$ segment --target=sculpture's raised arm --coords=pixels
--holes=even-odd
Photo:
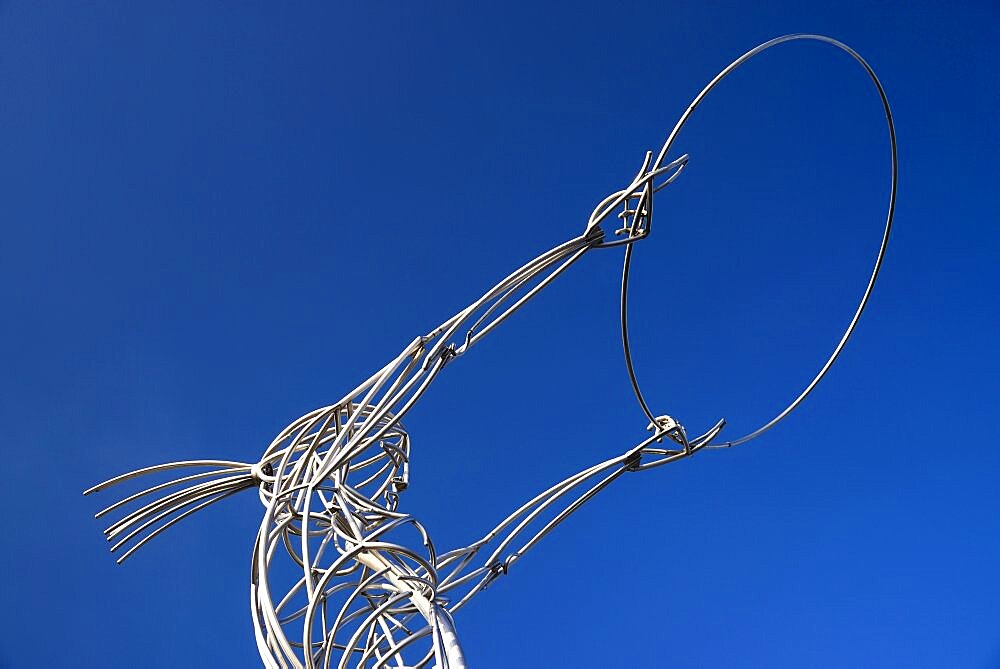
[[[583,233],[551,249],[518,268],[469,305],[424,336],[416,338],[392,361],[338,402],[336,406],[371,407],[365,420],[378,422],[390,414],[394,417],[381,429],[388,431],[403,418],[449,361],[463,355],[588,252],[597,248],[608,248],[640,240],[648,236],[652,210],[652,195],[676,179],[688,162],[688,156],[684,155],[666,165],[650,167],[652,153],[648,151],[639,172],[629,185],[605,198],[594,210]],[[353,434],[338,434],[312,478],[317,484],[345,462],[357,457],[370,441],[379,439],[380,434],[364,439],[356,435],[366,433],[362,430]],[[615,231],[617,239],[607,242],[601,224],[617,211],[623,226]]]
[[[517,509],[480,539],[468,546],[450,551],[440,556],[436,565],[441,579],[438,592],[447,595],[450,601],[449,610],[455,612],[498,577],[507,574],[510,567],[575,511],[626,472],[634,472],[652,468],[687,457],[705,448],[712,448],[710,443],[724,427],[725,421],[721,420],[707,432],[694,440],[688,441],[684,427],[668,416],[661,416],[647,428],[653,434],[622,454],[586,468],[543,491]],[[480,562],[475,559],[484,553],[489,555]]]

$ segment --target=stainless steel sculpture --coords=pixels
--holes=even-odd
[[[425,667],[433,660],[438,667],[452,669],[466,666],[452,615],[501,575],[571,514],[624,473],[648,470],[704,451],[745,443],[769,429],[795,409],[826,374],[853,332],[877,279],[889,238],[896,194],[896,145],[891,114],[884,90],[869,65],[851,48],[826,36],[798,34],[775,38],[742,55],[707,84],[682,115],[656,157],[648,151],[634,179],[598,204],[581,234],[531,260],[432,331],[414,339],[396,357],[336,403],[300,417],[279,434],[256,463],[201,460],[158,465],[115,477],[85,492],[92,493],[143,475],[182,469],[193,472],[140,491],[98,512],[98,518],[153,496],[153,500],[119,518],[105,531],[114,552],[122,550],[119,563],[175,523],[203,508],[240,491],[255,487],[265,509],[254,548],[250,591],[255,638],[266,667]],[[628,281],[634,244],[651,233],[654,195],[679,177],[689,157],[665,160],[680,130],[710,90],[744,62],[772,46],[795,40],[815,40],[841,48],[863,66],[876,87],[886,114],[892,155],[891,183],[885,228],[870,279],[845,333],[812,381],[781,413],[747,435],[717,442],[724,420],[691,439],[683,425],[670,416],[654,414],[639,387],[630,352],[628,326]],[[410,442],[401,420],[447,365],[467,352],[563,272],[592,250],[625,247],[621,291],[621,330],[627,370],[637,401],[649,422],[649,437],[614,456],[571,476],[538,494],[471,545],[439,554],[420,522],[399,510],[400,495],[407,489]],[[615,215],[621,222],[609,240],[601,226]]]

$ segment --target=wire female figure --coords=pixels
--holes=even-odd
[[[300,417],[278,435],[256,463],[198,460],[155,466],[118,476],[88,490],[88,494],[142,475],[192,468],[198,471],[144,489],[100,511],[99,517],[159,495],[120,518],[105,530],[113,552],[123,550],[119,563],[172,525],[204,507],[245,489],[256,488],[265,509],[254,547],[250,591],[255,638],[262,661],[266,667],[422,667],[430,665],[450,669],[466,666],[452,616],[571,514],[624,473],[649,469],[689,456],[705,448],[729,447],[755,438],[795,409],[826,373],[852,333],[872,291],[887,246],[895,202],[896,150],[891,116],[884,91],[870,67],[852,49],[828,37],[792,34],[764,43],[737,59],[706,86],[683,114],[656,157],[649,151],[632,182],[598,203],[582,233],[531,260],[487,291],[484,295],[428,333],[412,340],[396,357],[337,402]],[[844,335],[815,378],[789,406],[765,425],[736,440],[715,442],[726,422],[722,420],[694,439],[670,416],[653,414],[640,389],[630,355],[627,313],[628,281],[633,245],[651,233],[654,195],[678,178],[688,162],[686,154],[667,163],[666,158],[681,127],[712,88],[747,59],[779,43],[803,39],[822,41],[846,51],[865,68],[878,91],[887,117],[892,153],[892,176],[885,230],[868,286]],[[469,351],[548,284],[592,250],[625,247],[621,301],[622,334],[627,370],[636,398],[649,423],[650,436],[609,459],[565,479],[533,498],[471,545],[439,554],[421,523],[399,510],[400,496],[409,484],[410,439],[401,421],[446,366]],[[601,225],[621,219],[610,237]]]

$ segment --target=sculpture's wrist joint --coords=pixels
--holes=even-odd
[[[647,427],[647,431],[653,431],[656,436],[656,442],[661,443],[664,436],[684,447],[686,452],[689,448],[689,444],[684,427],[677,421],[669,415],[663,415],[655,418],[655,421],[650,423]]]

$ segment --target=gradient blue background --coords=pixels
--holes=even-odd
[[[595,203],[627,182],[704,83],[738,54],[777,34],[811,30],[839,37],[866,56],[885,82],[897,119],[901,166],[897,227],[871,307],[837,366],[804,406],[777,429],[751,444],[619,481],[457,617],[474,667],[1000,667],[1000,449],[995,442],[997,359],[997,124],[1000,8],[995,3],[838,3],[828,10],[776,3],[757,9],[670,3],[472,7],[465,4],[281,9],[194,3],[158,10],[149,3],[0,4],[0,402],[3,523],[0,664],[5,667],[257,666],[246,594],[250,551],[261,507],[250,493],[191,518],[117,568],[91,515],[115,497],[81,498],[83,488],[121,471],[167,460],[216,457],[253,461],[279,429],[304,412],[337,399],[411,340],[460,308],[519,263],[580,232]],[[864,285],[880,232],[887,191],[888,152],[878,100],[860,67],[831,47],[800,42],[775,49],[723,83],[677,141],[690,167],[658,200],[654,235],[637,247],[634,282],[635,364],[656,412],[671,413],[697,432],[724,415],[735,437],[781,407],[805,384],[840,334]],[[627,386],[617,330],[618,251],[593,254],[444,374],[407,420],[415,455],[404,507],[424,521],[441,548],[464,544],[547,484],[637,442],[646,427]],[[345,307],[344,295],[362,287],[372,299]]]

